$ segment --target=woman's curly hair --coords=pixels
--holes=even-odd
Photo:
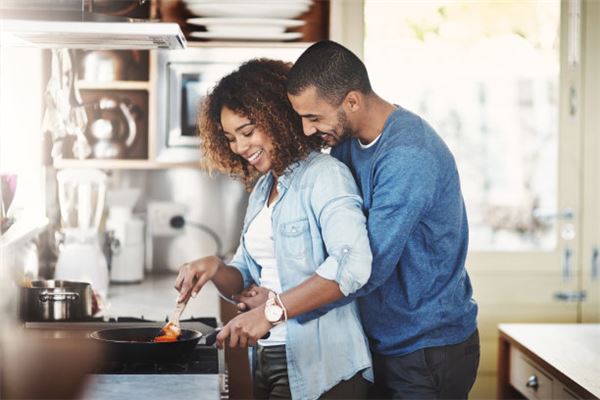
[[[274,152],[271,156],[273,160],[273,172],[278,176],[282,175],[286,168],[294,162],[305,158],[311,150],[322,148],[322,141],[315,135],[308,137],[303,134],[301,119],[292,107],[287,96],[286,86],[291,64],[269,59],[253,59],[241,65],[238,70],[222,78],[207,97],[201,106],[198,124],[198,134],[201,139],[202,165],[211,171],[217,170],[242,181],[249,191],[260,173],[245,159],[232,151],[222,129],[220,119],[222,107],[227,107],[235,113],[248,119],[273,140]]]

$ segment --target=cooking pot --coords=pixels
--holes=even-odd
[[[37,322],[58,321],[80,321],[92,318],[93,295],[91,285],[85,282],[64,281],[58,280],[39,280],[31,282],[30,286],[20,288],[19,314],[21,319],[25,321]]]

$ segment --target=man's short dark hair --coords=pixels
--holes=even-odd
[[[311,86],[315,87],[319,96],[325,99],[331,104],[339,105],[350,91],[356,90],[368,95],[372,90],[367,71],[365,65],[355,54],[343,46],[333,41],[320,41],[306,49],[293,66],[290,72],[287,86],[288,94],[297,95]]]

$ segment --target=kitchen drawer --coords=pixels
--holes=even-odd
[[[581,398],[570,390],[559,381],[555,379],[553,386],[553,399],[574,400],[580,400]]]
[[[553,380],[550,375],[542,370],[537,364],[515,347],[511,345],[510,354],[510,372],[509,381],[511,385],[529,399],[548,399],[552,398],[553,388]]]

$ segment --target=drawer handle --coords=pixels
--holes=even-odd
[[[531,388],[534,390],[537,390],[539,386],[539,382],[537,377],[536,375],[532,375],[527,379],[526,386],[526,387]]]

